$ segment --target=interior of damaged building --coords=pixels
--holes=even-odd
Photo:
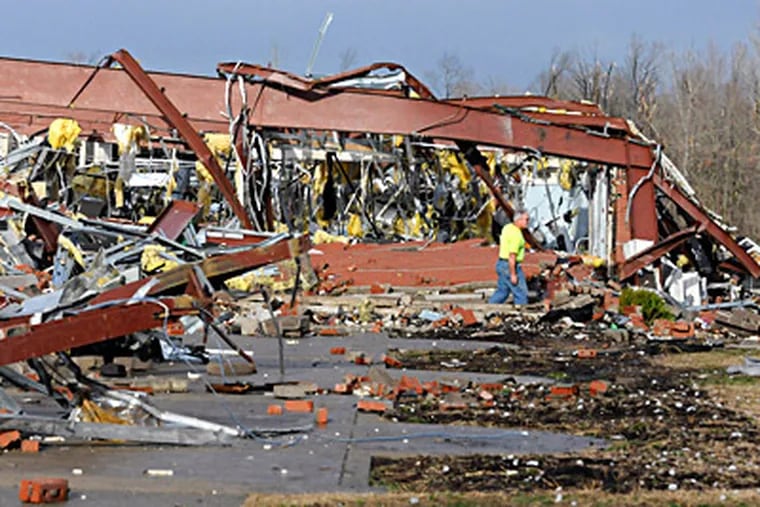
[[[692,176],[649,125],[610,112],[599,100],[569,100],[547,90],[542,94],[451,94],[399,62],[368,63],[325,74],[310,71],[333,15],[324,20],[306,74],[241,60],[209,61],[207,74],[145,70],[139,53],[122,48],[88,63],[0,56],[0,449],[0,505],[68,502],[73,505],[643,505],[754,504],[759,501],[758,420],[760,409],[760,243],[706,203]],[[495,291],[502,229],[527,212],[524,260],[528,305],[488,302]]]

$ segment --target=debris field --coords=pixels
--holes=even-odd
[[[175,493],[182,502],[239,506],[250,492],[542,492],[598,490],[618,496],[644,491],[736,491],[756,495],[759,482],[757,404],[760,400],[760,246],[700,203],[696,192],[660,146],[625,119],[607,116],[598,105],[533,96],[466,97],[442,100],[401,65],[386,62],[315,79],[243,62],[217,64],[217,78],[147,71],[124,49],[107,56],[98,67],[0,58],[0,446],[4,451],[0,498],[29,503],[84,502],[89,495],[100,505],[121,505],[130,490],[143,505],[160,504]],[[499,233],[520,208],[528,211],[526,272],[529,305],[487,303],[496,286]]]

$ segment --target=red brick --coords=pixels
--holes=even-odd
[[[327,327],[329,328],[324,328],[320,329],[318,334],[321,336],[341,336],[341,332],[337,329],[333,327]]]
[[[619,312],[619,298],[615,296],[611,290],[606,290],[604,294],[603,304],[602,302],[603,307],[606,311],[615,312]]]
[[[670,330],[671,334],[674,338],[690,338],[695,335],[695,331],[694,324],[689,322],[681,321],[673,322]]]
[[[353,390],[352,384],[348,383],[337,383],[334,388],[334,392],[340,394],[351,394]]]
[[[382,321],[377,321],[370,330],[370,332],[374,333],[378,333],[382,332],[383,326],[383,325]]]
[[[426,382],[422,384],[424,392],[428,393],[432,395],[437,396],[441,393],[440,387],[437,381],[429,381],[431,382]]]
[[[273,404],[268,406],[267,410],[267,414],[270,415],[281,415],[283,412],[283,407],[277,404]]]
[[[440,402],[439,406],[439,410],[444,411],[462,411],[467,409],[467,404],[460,402]]]
[[[450,324],[450,320],[448,317],[444,317],[440,319],[433,322],[432,325],[433,328],[439,328],[446,327]]]
[[[317,424],[321,426],[327,425],[328,421],[328,409],[324,407],[322,407],[317,410],[315,419]]]
[[[608,389],[608,385],[606,382],[599,380],[593,380],[589,385],[589,390],[591,395],[594,396],[605,393]]]
[[[441,387],[441,391],[444,393],[459,392],[461,389],[461,387],[455,385],[449,384],[442,384]]]
[[[553,397],[569,398],[577,395],[579,390],[577,385],[563,386],[565,385],[556,385],[551,387],[550,392]]]
[[[313,412],[314,408],[314,404],[312,400],[286,400],[284,404],[285,411],[289,412],[302,413],[309,413]]]
[[[354,363],[358,365],[370,365],[371,363],[370,359],[365,356],[366,355],[360,354],[362,355],[357,355],[354,360]]]
[[[330,350],[330,354],[333,355],[343,355],[347,352],[345,347],[332,347]]]
[[[0,449],[6,449],[15,444],[21,440],[21,435],[19,431],[14,430],[0,433]]]
[[[357,410],[364,412],[372,412],[381,413],[385,412],[387,408],[385,403],[379,401],[365,400],[361,400],[357,402]]]
[[[19,499],[21,502],[38,504],[64,502],[68,500],[68,481],[61,478],[40,478],[38,479],[25,479],[21,481],[19,489]]]
[[[567,269],[567,273],[577,281],[585,281],[593,279],[594,270],[591,266],[583,264],[577,264]]]
[[[460,307],[456,307],[451,311],[455,314],[458,315],[462,318],[464,327],[469,327],[477,325],[479,323],[472,310],[466,309]]]
[[[396,389],[400,392],[404,392],[409,390],[413,390],[416,394],[421,395],[423,394],[423,389],[422,385],[419,380],[415,377],[407,376],[403,374],[397,385]]]
[[[491,392],[500,392],[504,390],[504,385],[500,383],[482,383],[480,386],[481,390],[483,390]]]
[[[585,359],[592,359],[596,357],[598,352],[594,349],[578,349],[576,353],[578,358]]]
[[[394,368],[401,368],[403,367],[403,363],[399,360],[390,356],[384,355],[383,357],[383,361],[387,367]]]
[[[376,283],[375,283],[371,285],[370,289],[370,293],[373,294],[382,294],[386,292],[384,288],[380,285]]]
[[[496,402],[493,400],[483,400],[481,403],[481,405],[485,408],[492,408],[496,406]]]
[[[40,448],[40,442],[37,440],[28,440],[26,439],[21,442],[21,451],[27,453],[35,453],[39,452]]]

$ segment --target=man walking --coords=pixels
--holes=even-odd
[[[524,305],[528,303],[526,279],[521,266],[525,253],[525,241],[522,231],[527,228],[529,219],[528,213],[524,211],[515,211],[512,223],[506,224],[503,228],[500,236],[499,257],[496,265],[497,277],[497,289],[488,302],[494,304],[500,304],[505,302],[511,292],[513,295],[513,302],[517,305]]]

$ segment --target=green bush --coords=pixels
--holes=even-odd
[[[670,310],[664,299],[655,293],[645,290],[638,289],[624,288],[620,297],[620,307],[633,306],[641,306],[642,315],[647,325],[650,325],[657,319],[675,320],[675,316]]]

